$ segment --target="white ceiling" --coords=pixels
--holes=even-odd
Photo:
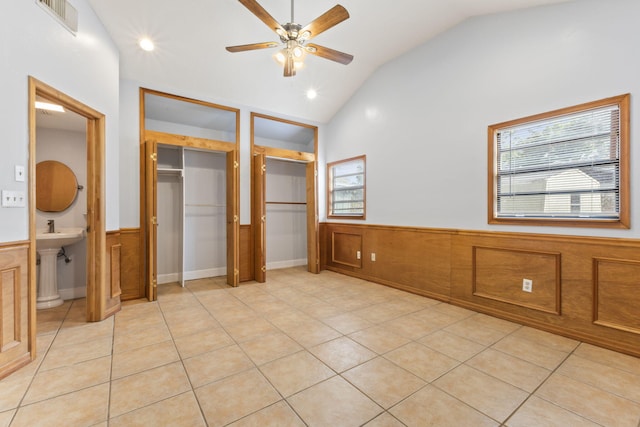
[[[354,61],[347,66],[310,55],[305,60],[305,67],[294,77],[284,78],[282,67],[271,58],[277,49],[271,49],[234,53],[226,52],[225,46],[279,40],[276,35],[237,0],[88,0],[120,50],[120,77],[139,81],[143,86],[233,106],[246,105],[263,111],[310,121],[327,122],[379,66],[402,54],[471,16],[493,13],[561,2],[565,0],[339,0],[350,14],[350,18],[313,39],[314,43],[354,55]],[[297,0],[295,4],[295,19],[298,24],[305,25],[335,5],[338,0]],[[290,21],[290,0],[259,0],[260,4],[280,23]],[[143,35],[155,40],[156,50],[150,53],[142,51],[136,44]],[[319,93],[314,100],[307,99],[305,93],[312,87]]]

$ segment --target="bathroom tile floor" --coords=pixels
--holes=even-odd
[[[232,289],[220,278],[190,281],[184,289],[174,284],[160,286],[157,303],[135,301],[123,304],[122,311],[100,323],[85,323],[85,300],[69,301],[59,308],[37,312],[37,360],[0,382],[0,426],[319,426],[625,426],[640,427],[640,359],[632,357],[386,287],[326,271],[317,276],[297,268],[269,271],[267,284],[248,283]]]

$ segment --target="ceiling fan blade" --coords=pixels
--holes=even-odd
[[[306,50],[310,53],[320,57],[334,61],[346,65],[350,63],[354,58],[352,55],[348,54],[332,49],[318,45],[314,44],[306,44]]]
[[[263,49],[270,48],[278,46],[278,43],[274,42],[265,42],[261,43],[256,43],[243,45],[229,46],[225,49],[230,52],[240,52],[252,50]]]
[[[330,28],[349,18],[349,13],[342,5],[337,5],[332,8],[314,20],[299,31],[299,34],[304,34],[306,30],[311,34],[306,39],[310,39],[316,36]]]
[[[294,61],[292,56],[288,55],[285,62],[284,67],[284,77],[288,77],[295,76],[296,72],[295,73],[295,68]]]
[[[286,33],[283,27],[255,0],[239,0],[244,6],[276,33],[279,31],[282,33]]]

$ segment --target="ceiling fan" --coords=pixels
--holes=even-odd
[[[296,68],[302,65],[305,54],[308,53],[346,65],[353,61],[353,56],[333,49],[310,43],[305,43],[309,40],[341,22],[349,18],[349,14],[343,6],[337,5],[330,9],[307,25],[303,27],[294,21],[294,1],[291,0],[291,22],[281,25],[255,0],[239,0],[242,4],[274,31],[280,38],[281,44],[276,42],[265,42],[225,47],[228,52],[239,52],[276,47],[282,44],[284,48],[275,56],[279,61],[284,63],[284,77],[290,77],[296,75]]]

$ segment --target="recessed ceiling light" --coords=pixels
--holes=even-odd
[[[60,105],[45,102],[37,101],[35,103],[36,110],[37,109],[60,112],[65,112],[64,108]]]
[[[317,91],[314,89],[312,88],[308,90],[306,94],[308,99],[315,99],[317,96]]]
[[[140,39],[139,44],[140,48],[144,50],[149,52],[154,50],[155,47],[153,41],[150,39],[145,37],[145,38]]]

